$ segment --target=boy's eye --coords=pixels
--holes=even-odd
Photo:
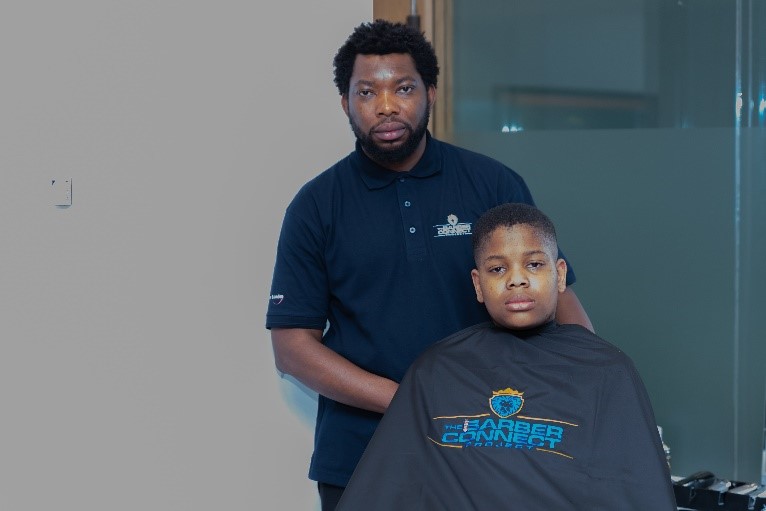
[[[542,262],[530,262],[528,265],[528,267],[535,270],[540,268],[544,266],[544,263]]]
[[[497,267],[493,267],[489,269],[489,272],[492,273],[502,273],[505,269],[504,267],[498,266]]]

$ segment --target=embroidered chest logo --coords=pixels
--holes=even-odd
[[[457,216],[451,213],[447,218],[447,223],[434,225],[435,233],[434,237],[458,236],[471,235],[471,233],[472,223],[460,223]]]
[[[567,445],[566,441],[567,431],[579,426],[573,423],[551,418],[518,415],[525,403],[523,392],[508,387],[501,390],[493,391],[488,400],[490,413],[481,413],[469,415],[451,415],[432,418],[432,436],[428,436],[429,440],[439,447],[465,449],[471,448],[488,449],[518,449],[562,456],[566,458],[573,459],[566,451]]]
[[[271,301],[274,305],[277,305],[281,304],[284,299],[284,295],[280,294],[274,294],[269,297]]]

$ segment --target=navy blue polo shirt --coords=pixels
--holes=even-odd
[[[323,343],[363,369],[399,382],[414,359],[429,345],[464,328],[489,319],[485,307],[477,302],[469,271],[474,267],[471,243],[472,226],[486,210],[508,201],[534,204],[527,186],[516,172],[488,157],[436,140],[428,134],[425,154],[410,172],[394,172],[377,165],[365,155],[357,142],[356,150],[302,187],[286,210],[278,245],[266,327],[324,329]],[[347,406],[319,396],[314,449],[309,475],[310,479],[345,487],[382,415]],[[570,266],[567,284],[575,282]]]

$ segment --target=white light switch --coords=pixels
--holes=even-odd
[[[53,205],[58,206],[71,206],[72,202],[72,178],[67,178],[65,179],[54,179],[51,181],[51,185]]]

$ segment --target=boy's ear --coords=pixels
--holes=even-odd
[[[480,285],[479,276],[477,269],[473,269],[471,272],[471,276],[472,280],[475,290],[477,301],[480,303],[484,303]]]
[[[565,260],[560,258],[556,261],[557,279],[557,286],[559,293],[563,293],[566,289],[566,285],[567,265]]]

